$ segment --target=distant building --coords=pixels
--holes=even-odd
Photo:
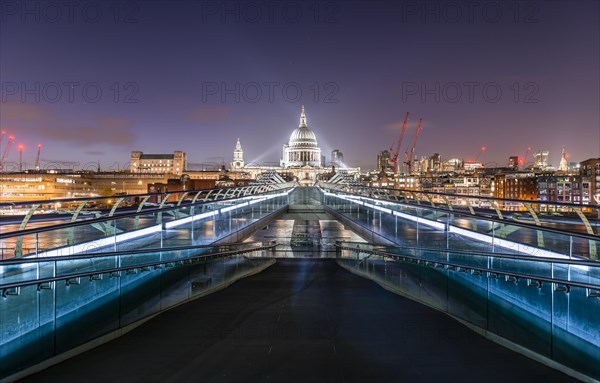
[[[186,176],[176,179],[167,179],[167,181],[150,183],[147,186],[147,193],[161,193],[182,191],[191,190],[203,190],[207,189],[231,187],[246,186],[255,181],[251,179],[230,179],[226,171],[223,171],[217,179],[193,179]],[[162,196],[152,196],[149,201],[160,204]],[[189,198],[193,197],[191,194]]]
[[[244,167],[245,163],[244,165],[243,151],[241,145],[239,137],[237,140],[236,146],[233,153],[233,160],[231,164],[231,168],[235,170],[238,170]]]
[[[163,182],[168,178],[163,174],[138,173],[122,172],[87,172],[83,171],[77,172],[69,171],[63,172],[54,170],[35,173],[22,173],[0,174],[0,202],[13,202],[45,200],[64,198],[87,198],[120,194],[140,194],[145,193],[147,183]]]
[[[331,161],[334,166],[340,166],[344,161],[344,157],[342,152],[338,149],[334,149],[331,153]]]
[[[393,173],[395,171],[393,162],[392,157],[390,151],[386,150],[380,152],[377,157],[377,171],[379,172],[383,171],[386,172],[391,172]]]
[[[558,171],[566,172],[569,171],[569,167],[566,153],[565,152],[564,146],[563,146],[561,154],[561,158]]]
[[[571,161],[568,165],[569,171],[573,172],[577,172],[578,173],[580,169],[580,165],[579,162]]]
[[[493,193],[494,197],[499,198],[527,200],[535,200],[538,198],[537,187],[537,179],[533,173],[515,173],[513,174],[497,174],[494,178],[494,186]]]
[[[442,165],[442,159],[440,154],[438,153],[433,153],[435,154],[430,157],[429,158],[427,167],[428,171],[434,172],[438,172],[441,171]]]
[[[455,172],[460,170],[463,169],[464,165],[464,161],[462,159],[454,158],[443,162],[441,166],[441,171],[448,172]]]
[[[589,205],[591,200],[591,188],[590,177],[581,175],[549,174],[542,174],[537,177],[538,187],[538,200],[542,201],[580,204]]]
[[[176,151],[172,154],[146,154],[140,151],[132,151],[130,163],[130,172],[135,173],[152,173],[182,175],[187,166],[187,160],[186,153],[182,151]]]
[[[590,191],[591,197],[590,202],[597,205],[600,205],[600,158],[591,158],[580,163],[579,171],[580,175],[584,176],[589,177],[590,181]]]
[[[464,162],[463,163],[463,167],[466,173],[467,172],[472,172],[476,169],[484,168],[484,166],[481,162],[473,161],[466,161]]]
[[[517,170],[519,166],[519,157],[517,156],[510,156],[508,162],[508,167],[514,170]]]
[[[290,181],[296,181],[302,185],[314,185],[318,180],[325,179],[329,179],[332,169],[325,166],[325,160],[317,141],[315,132],[308,127],[304,106],[302,106],[299,125],[292,131],[288,143],[284,144],[282,149],[282,157],[278,165],[274,164],[265,164],[259,165],[252,163],[248,164],[242,169],[241,173],[247,174],[251,179],[258,179],[266,174],[270,174],[275,173],[284,179]],[[360,168],[349,168],[342,164],[336,167],[336,171],[343,171],[351,175],[354,175],[360,172]]]
[[[549,152],[548,150],[539,150],[534,153],[534,157],[535,161],[533,165],[534,169],[544,170],[548,170],[549,168],[548,162]]]

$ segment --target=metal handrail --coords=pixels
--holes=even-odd
[[[570,281],[562,279],[551,278],[529,274],[515,272],[503,271],[481,267],[440,260],[430,260],[408,255],[401,255],[373,250],[350,248],[345,248],[340,245],[340,248],[353,251],[366,253],[395,259],[402,262],[402,258],[414,260],[418,263],[422,262],[425,263],[438,264],[446,266],[450,266],[456,268],[462,268],[466,270],[475,270],[491,274],[499,275],[512,276],[517,278],[528,279],[545,282],[564,285],[584,288],[592,290],[599,290],[600,286],[584,282]]]
[[[0,266],[37,263],[59,261],[69,260],[94,259],[104,257],[111,257],[123,255],[138,254],[157,253],[188,250],[214,248],[220,247],[249,246],[258,244],[262,242],[250,242],[246,243],[240,242],[241,243],[193,245],[181,246],[174,246],[159,248],[151,248],[124,250],[102,252],[90,253],[81,253],[73,255],[32,257],[30,258],[25,257],[11,258],[0,261]],[[248,247],[249,251],[254,248]]]
[[[497,217],[472,214],[466,211],[462,211],[458,212],[445,208],[443,204],[434,207],[426,205],[421,205],[411,204],[406,202],[387,200],[379,198],[376,196],[367,196],[356,194],[346,191],[336,190],[336,192],[346,193],[347,195],[351,195],[359,197],[364,197],[383,202],[401,205],[405,205],[418,208],[427,209],[433,209],[454,215],[462,215],[470,217],[478,217],[489,221],[523,227],[531,229],[540,230],[565,235],[569,235],[590,240],[600,240],[600,236],[568,230],[561,230],[548,227],[514,221],[502,220]],[[325,206],[331,209],[327,204]]]
[[[374,187],[362,185],[352,185],[347,187],[347,189],[355,189],[378,190],[390,191],[395,193],[399,192],[404,193],[417,193],[431,195],[437,195],[449,197],[457,197],[471,199],[480,199],[497,201],[544,205],[561,206],[568,207],[576,209],[587,208],[598,210],[600,210],[600,206],[576,204],[564,202],[543,201],[533,200],[524,200],[504,198],[493,197],[474,195],[467,195],[443,193],[419,190],[401,189],[397,189],[386,187]],[[323,186],[333,190],[349,192],[348,190],[343,190],[343,187],[337,188],[335,186],[338,185],[320,182]]]
[[[179,210],[183,208],[194,206],[200,206],[206,204],[236,200],[244,197],[233,197],[231,198],[221,199],[214,201],[197,201],[193,203],[183,203],[178,206],[170,206],[145,209],[138,212],[123,213],[116,216],[110,216],[86,219],[78,221],[57,224],[55,225],[39,228],[34,228],[14,231],[6,233],[0,233],[0,239],[37,233],[84,225],[101,222],[112,221],[118,218],[123,218],[139,216],[146,214],[174,210]],[[263,193],[254,194],[251,196],[259,196],[271,194],[274,192],[273,191],[263,192]]]
[[[184,258],[159,261],[108,269],[85,272],[63,275],[55,277],[43,278],[33,280],[16,282],[5,284],[0,284],[0,290],[14,289],[14,288],[34,285],[83,277],[89,277],[94,275],[105,274],[136,269],[147,267],[151,267],[159,265],[180,262],[185,262],[204,258],[205,259],[211,259],[225,257],[237,254],[241,254],[253,251],[270,249],[277,245],[269,245],[243,250],[245,251],[238,250],[212,253]]]
[[[252,187],[257,185],[247,185],[247,186],[217,188],[209,189],[180,190],[154,193],[132,194],[117,195],[93,197],[83,197],[59,199],[42,200],[10,202],[0,202],[0,208],[5,207],[11,207],[23,205],[46,204],[75,202],[92,201],[99,201],[118,198],[132,198],[150,196],[157,196],[171,194],[179,194],[186,193],[191,194],[201,192],[208,192],[212,190],[216,191],[221,190],[238,190]],[[271,184],[274,186],[280,186],[289,185],[289,184]],[[277,189],[272,190],[259,193],[259,194],[268,193],[276,190]],[[269,184],[261,185],[262,186],[266,186]]]
[[[494,257],[503,259],[520,260],[543,262],[548,262],[560,264],[565,264],[581,266],[585,266],[600,267],[600,262],[590,261],[586,259],[569,259],[524,255],[504,253],[492,253],[485,251],[456,249],[458,250],[448,249],[430,248],[411,246],[397,246],[398,249],[405,249],[421,251],[427,251],[443,253],[449,253],[467,255],[480,255],[486,257]],[[334,245],[337,247],[346,249],[365,251],[379,251],[381,250],[359,249],[336,244]],[[365,245],[363,242],[343,242],[348,244]],[[399,256],[405,256],[401,254],[395,254]]]

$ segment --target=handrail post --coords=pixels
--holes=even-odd
[[[417,213],[416,218],[416,223],[417,227],[416,232],[416,246],[418,249],[419,245],[419,210],[416,210]]]
[[[446,225],[446,248],[449,249],[449,242],[450,224],[450,214],[447,214]]]
[[[495,251],[495,222],[492,222],[492,244],[491,242],[492,248],[492,253],[496,252]]]
[[[573,236],[571,235],[569,235],[569,259],[572,259],[573,253],[572,255],[573,247]]]
[[[191,219],[191,231],[190,235],[191,239],[191,245],[195,244],[194,243],[194,224],[195,218],[192,214]]]
[[[117,241],[116,234],[117,230],[116,223],[116,219],[114,219],[113,222],[113,228],[114,246],[114,250],[116,253],[117,249]]]

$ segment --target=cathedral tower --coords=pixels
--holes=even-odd
[[[242,149],[239,138],[238,137],[235,149],[233,152],[233,161],[231,164],[231,169],[236,170],[238,170],[244,168],[243,150]]]

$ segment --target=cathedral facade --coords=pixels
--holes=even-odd
[[[300,121],[298,127],[292,131],[288,143],[283,145],[282,156],[280,160],[280,166],[276,166],[256,165],[252,163],[244,165],[243,153],[239,139],[238,140],[233,155],[233,160],[230,169],[236,173],[242,173],[254,179],[265,173],[276,172],[286,179],[293,179],[302,185],[314,185],[318,179],[325,177],[327,180],[337,169],[325,167],[321,159],[321,150],[318,144],[315,133],[308,127],[304,106],[302,106],[300,117]],[[342,168],[343,172],[353,175],[358,175],[360,168]]]
[[[283,145],[283,151],[280,163],[283,168],[302,167],[306,166],[320,168],[321,166],[321,150],[318,146],[315,134],[312,130],[308,128],[306,121],[304,106],[302,106],[299,126],[292,132],[288,143]]]

